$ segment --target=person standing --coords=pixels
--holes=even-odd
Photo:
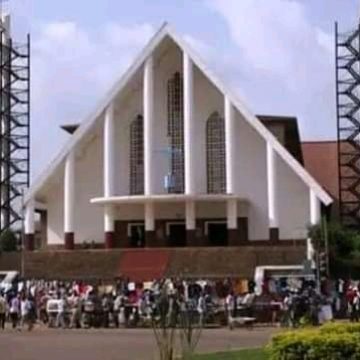
[[[24,328],[25,326],[28,322],[28,316],[29,312],[28,305],[28,300],[26,296],[24,294],[20,301],[20,320],[21,328]]]
[[[67,305],[66,296],[64,295],[62,295],[59,300],[58,303],[57,325],[58,329],[59,328],[65,329],[67,326],[66,319]]]
[[[203,292],[201,292],[199,298],[198,297],[197,309],[199,316],[199,325],[202,327],[204,325],[205,309],[205,298]]]
[[[0,292],[0,329],[5,330],[5,324],[7,308],[7,303],[5,297],[4,297],[2,292]]]
[[[27,326],[27,330],[30,331],[32,330],[35,320],[36,316],[35,303],[33,298],[29,295],[22,297],[20,309],[21,307],[21,324],[22,328],[26,328],[24,327]]]
[[[10,304],[10,316],[12,324],[12,328],[15,329],[18,327],[19,323],[20,304],[20,296],[18,293],[18,295],[12,298]]]

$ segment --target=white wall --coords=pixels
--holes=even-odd
[[[239,112],[235,110],[235,127],[238,134],[235,138],[237,152],[235,157],[236,171],[235,169],[236,182],[235,186],[236,192],[240,197],[249,200],[248,214],[249,240],[263,240],[269,238],[268,221],[267,190],[266,181],[266,144],[262,137],[244,120]]]
[[[92,138],[84,144],[81,150],[77,154],[75,164],[75,187],[76,191],[75,208],[75,243],[91,242],[93,241],[102,243],[104,240],[104,228],[103,221],[104,217],[102,208],[90,203],[90,199],[103,194],[103,143],[102,128],[97,131],[96,136]]]
[[[182,203],[176,203],[172,202],[174,203],[159,203],[155,204],[155,218],[158,219],[175,219],[184,220],[185,218],[185,205]]]
[[[205,218],[226,218],[226,207],[225,202],[201,202],[197,204],[196,210],[196,214],[198,217]]]
[[[309,189],[287,164],[277,155],[277,167],[278,173],[277,177],[278,181],[278,195],[279,217],[279,227],[280,239],[302,239],[306,238],[307,232],[307,227],[309,223],[309,211],[310,207],[309,200]]]
[[[63,213],[63,200],[64,196],[63,189],[63,181],[60,181],[56,184],[52,184],[49,188],[46,196],[47,212],[47,241],[49,245],[64,245],[64,239],[63,224],[64,220]],[[60,172],[60,176],[63,177],[63,172],[64,171]]]
[[[75,226],[74,230],[75,234],[75,243],[80,243],[93,241],[100,242],[104,242],[103,221],[103,212],[101,208],[95,205],[90,205],[90,199],[94,197],[101,196],[103,192],[103,142],[101,134],[101,130],[97,130],[95,135],[93,135],[82,142],[77,148],[75,159]],[[48,223],[47,236],[49,245],[60,245],[64,244],[64,239],[63,222],[64,200],[63,171],[61,171],[59,179],[49,187],[46,193],[46,200],[48,215]]]
[[[144,209],[143,205],[139,204],[129,204],[125,205],[120,205],[116,207],[116,220],[141,220],[141,222],[144,218]]]

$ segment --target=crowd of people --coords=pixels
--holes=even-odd
[[[301,279],[286,280],[282,279],[265,281],[260,292],[253,281],[236,281],[228,279],[214,281],[201,279],[197,280],[163,279],[149,282],[136,283],[129,280],[118,280],[111,283],[94,283],[78,281],[71,282],[38,280],[20,281],[8,288],[0,291],[0,330],[8,326],[18,330],[23,329],[31,330],[36,322],[55,328],[124,327],[149,326],[157,314],[157,307],[160,297],[165,294],[171,303],[167,311],[191,311],[196,316],[196,322],[203,326],[211,322],[226,326],[234,318],[241,317],[261,321],[281,323],[285,326],[297,326],[305,320],[315,325],[333,319],[333,314],[341,314],[343,307],[352,320],[358,321],[360,317],[360,299],[359,284],[352,282],[346,283],[341,280],[334,284],[331,290],[325,286],[321,294],[317,289],[314,282]]]
[[[198,321],[201,323],[215,313],[218,303],[213,300],[223,297],[230,292],[231,283],[225,280],[215,288],[214,283],[202,280],[196,281],[185,281],[166,279],[142,283],[137,283],[126,280],[119,280],[112,284],[94,284],[77,281],[72,282],[54,281],[28,281],[16,283],[10,288],[0,294],[0,312],[1,328],[5,328],[5,321],[8,320],[14,330],[26,327],[31,330],[35,321],[45,324],[51,327],[65,328],[96,327],[112,327],[145,325],[151,321],[156,311],[157,299],[165,292],[167,297],[175,299],[178,305],[190,309],[198,314]],[[217,289],[221,294],[216,293]]]

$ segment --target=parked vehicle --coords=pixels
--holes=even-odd
[[[4,291],[5,293],[12,289],[13,287],[17,282],[19,278],[19,273],[16,271],[0,271],[0,291]]]

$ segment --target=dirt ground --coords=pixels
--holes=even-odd
[[[55,360],[156,360],[156,347],[152,330],[147,329],[97,330],[76,330],[36,329],[31,332],[24,331],[18,332],[10,330],[0,331],[0,360],[40,360],[44,359]],[[203,330],[198,350],[200,352],[207,352],[264,346],[276,330],[272,328],[255,328],[251,330],[239,329],[232,331],[225,329],[213,329]]]

